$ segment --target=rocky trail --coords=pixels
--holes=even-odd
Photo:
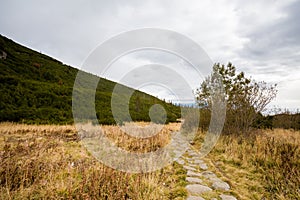
[[[211,171],[205,161],[201,159],[198,153],[190,148],[189,148],[185,154],[177,160],[178,163],[183,165],[183,166],[187,171],[187,175],[186,180],[187,184],[186,188],[188,192],[187,200],[203,200],[207,199],[212,200],[219,200],[217,199],[226,200],[236,200],[238,199],[230,194],[230,185],[226,182],[220,179],[216,174]]]

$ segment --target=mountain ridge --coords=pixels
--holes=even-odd
[[[68,124],[73,123],[72,108],[72,96],[74,81],[79,70],[92,78],[100,78],[97,89],[95,93],[95,108],[99,124],[112,124],[123,123],[124,119],[114,119],[111,110],[110,102],[113,89],[117,83],[80,70],[65,64],[58,60],[19,44],[8,38],[0,35],[0,88],[0,121],[7,121],[38,124],[46,124],[50,123],[57,124]],[[129,107],[130,114],[133,121],[151,121],[148,113],[151,106],[155,104],[161,104],[165,109],[167,113],[167,122],[173,122],[180,117],[180,108],[143,92],[135,90],[123,85],[124,89],[134,90],[133,94],[130,98]],[[163,116],[158,116],[156,120],[161,124],[163,121]]]

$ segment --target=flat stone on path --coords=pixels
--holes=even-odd
[[[202,183],[203,181],[201,179],[192,177],[187,177],[186,180],[187,182],[194,183]]]
[[[209,178],[216,177],[216,175],[212,172],[209,171],[205,171],[201,173],[203,177],[204,176],[205,178]]]
[[[212,182],[223,182],[220,178],[214,177],[209,177],[209,180]]]
[[[206,186],[198,184],[190,184],[192,185],[187,185],[186,188],[189,193],[192,194],[198,195],[203,193],[212,191],[212,189]]]
[[[185,168],[187,170],[195,171],[197,170],[193,167],[187,165],[182,167]]]
[[[187,172],[187,176],[194,177],[199,177],[202,175],[199,173],[197,173],[193,171],[188,170]]]
[[[207,165],[203,163],[204,164],[200,164],[199,167],[203,170],[207,170],[208,169]]]
[[[186,199],[189,200],[206,200],[204,198],[196,196],[190,196]]]
[[[204,161],[199,159],[195,159],[194,162],[196,164],[204,164]]]
[[[230,195],[227,195],[221,194],[220,197],[222,200],[238,200],[236,198]]]
[[[213,188],[217,190],[223,190],[228,191],[230,188],[229,184],[225,182],[221,181],[223,182],[214,182],[212,185]]]
[[[195,168],[196,168],[200,165],[193,164],[190,164],[189,162],[189,166]]]

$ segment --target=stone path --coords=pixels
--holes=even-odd
[[[206,200],[204,199],[217,200],[219,199],[224,200],[237,200],[237,198],[229,194],[230,185],[226,182],[218,178],[216,174],[210,171],[206,163],[201,159],[197,152],[189,148],[186,153],[181,157],[177,161],[178,163],[183,165],[183,167],[187,170],[187,174],[186,181],[188,183],[186,187],[188,194],[187,200]]]

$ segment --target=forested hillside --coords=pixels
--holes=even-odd
[[[20,45],[5,37],[0,35],[0,121],[7,121],[28,123],[43,124],[51,123],[58,124],[73,123],[72,106],[72,94],[74,82],[78,69],[68,66],[57,60]],[[180,116],[180,108],[169,103],[167,103],[152,96],[136,90],[131,97],[129,105],[131,117],[134,121],[149,121],[149,108],[154,104],[161,104],[167,110],[167,122],[176,121]],[[102,124],[116,124],[111,112],[111,97],[115,82],[101,78],[97,87],[95,104],[98,121]],[[91,73],[86,76],[94,76]],[[124,86],[124,89],[131,89]]]

